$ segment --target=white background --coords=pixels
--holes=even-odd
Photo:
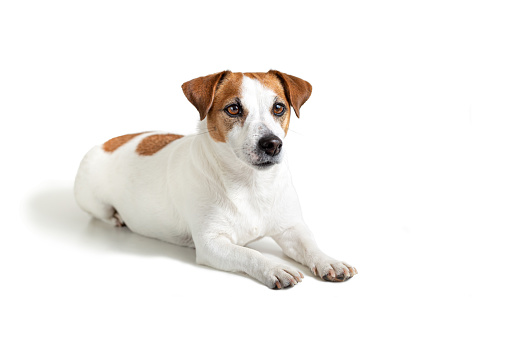
[[[507,338],[508,301],[509,105],[509,10],[504,1],[203,1],[2,1],[0,6],[1,214],[0,337],[5,338],[108,338],[255,337],[259,338],[334,337],[367,338]],[[293,176],[307,221],[324,251],[357,267],[360,274],[348,282],[335,284],[319,281],[307,269],[284,257],[271,240],[251,245],[272,257],[289,262],[307,274],[303,282],[288,290],[274,291],[247,277],[195,265],[195,251],[149,239],[93,221],[73,203],[72,182],[81,157],[92,146],[121,134],[160,129],[178,133],[194,133],[198,114],[180,91],[182,82],[226,69],[234,71],[266,71],[273,68],[302,78],[313,84],[313,95],[302,108],[300,121],[293,115],[286,143]]]

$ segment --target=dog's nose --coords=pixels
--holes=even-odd
[[[270,134],[261,138],[258,143],[259,148],[264,151],[267,155],[271,156],[275,156],[279,154],[281,150],[282,146],[282,140],[274,134]]]

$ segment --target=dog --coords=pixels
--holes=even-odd
[[[292,184],[289,169],[284,160],[285,151],[283,140],[288,131],[292,107],[298,118],[302,106],[311,95],[312,87],[306,80],[274,70],[264,73],[237,73],[225,71],[193,79],[182,85],[183,92],[200,114],[199,130],[197,134],[186,136],[161,132],[148,132],[124,135],[110,140],[91,149],[82,160],[76,177],[74,189],[76,201],[83,210],[111,225],[124,226],[141,235],[196,249],[196,263],[226,271],[243,272],[271,288],[278,289],[292,286],[302,281],[304,275],[295,268],[270,260],[257,251],[243,246],[265,236],[273,238],[287,256],[307,267],[317,276],[327,281],[343,282],[357,274],[357,270],[348,264],[329,257],[320,250],[302,217],[298,197]]]

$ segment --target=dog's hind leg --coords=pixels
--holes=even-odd
[[[119,213],[115,210],[114,215],[113,213],[113,217],[115,220],[115,226],[120,227],[126,227],[126,225]]]
[[[102,166],[107,162],[104,158],[104,153],[100,147],[95,147],[89,151],[82,161],[79,168],[75,181],[74,190],[75,199],[79,206],[85,211],[94,217],[114,226],[121,226],[125,224],[120,216],[112,205],[108,203],[106,198],[108,190],[108,179],[103,175],[108,172]]]
[[[114,226],[121,226],[124,224],[122,219],[113,206],[107,204],[100,201],[90,192],[88,188],[82,189],[79,188],[79,185],[75,185],[75,193],[76,201],[81,208],[88,213],[94,217]]]

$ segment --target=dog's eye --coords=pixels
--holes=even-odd
[[[240,105],[234,104],[227,106],[225,109],[226,112],[231,115],[237,115],[239,114],[241,110],[239,106]]]
[[[282,116],[285,111],[285,106],[283,104],[277,103],[273,105],[273,114],[275,114],[277,116]]]

